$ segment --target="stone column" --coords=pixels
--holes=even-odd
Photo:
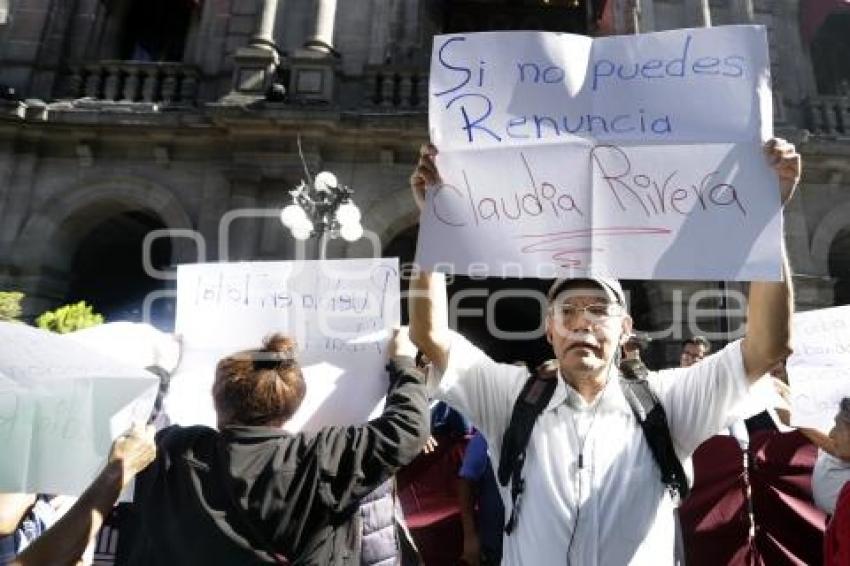
[[[232,92],[224,99],[224,103],[246,104],[265,98],[273,83],[280,63],[280,58],[274,40],[274,30],[279,0],[263,0],[257,27],[248,46],[239,48],[234,55],[234,70]]]
[[[315,17],[313,21],[313,30],[302,48],[296,50],[290,60],[290,76],[289,93],[291,99],[308,102],[333,103],[335,98],[335,78],[340,56],[333,48],[333,38],[337,4],[336,0],[315,0]]]
[[[685,18],[686,24],[699,27],[711,27],[711,19],[710,4],[709,0],[685,0],[684,4],[685,12]]]
[[[423,47],[421,29],[421,8],[419,0],[406,0],[401,6],[403,10],[400,24],[401,32],[400,44],[404,51],[405,60],[412,59],[423,51]]]
[[[13,5],[8,17],[10,22],[2,31],[6,60],[3,61],[4,83],[26,98],[39,96],[47,98],[43,92],[38,92],[34,80],[36,74],[41,70],[45,44],[49,42],[52,24],[57,14],[55,2],[51,1],[18,2]]]
[[[803,42],[799,27],[800,9],[800,0],[782,0],[770,3],[771,18],[773,25],[770,33],[772,37],[771,56],[782,64],[772,69],[772,81],[774,90],[781,92],[785,103],[792,108],[801,106],[807,98],[816,98],[818,95],[812,58],[808,53],[808,48]]]
[[[263,0],[258,26],[252,37],[250,45],[255,46],[275,46],[274,37],[274,31],[278,7],[278,0]]]
[[[712,25],[710,4],[710,0],[700,0],[700,23],[702,27],[711,27]]]
[[[337,4],[337,0],[315,0],[315,15],[313,32],[304,45],[305,48],[322,52],[329,53],[334,52],[333,41]]]
[[[638,34],[643,31],[641,23],[641,5],[640,0],[633,0],[630,9],[632,22],[631,23],[632,29],[634,34]]]
[[[639,15],[640,26],[639,31],[643,33],[655,31],[655,21],[654,0],[635,0],[635,2]]]
[[[609,0],[610,8],[606,4],[606,11],[610,9],[612,14],[611,23],[613,26],[613,30],[607,30],[606,33],[622,34],[633,33],[632,24],[633,26],[633,13],[631,9],[634,0]]]
[[[732,8],[733,21],[736,23],[754,23],[754,11],[753,0],[732,0],[731,8]]]
[[[390,32],[390,4],[389,0],[372,0],[372,13],[371,22],[370,45],[368,59],[368,65],[380,65],[384,64],[389,44]]]

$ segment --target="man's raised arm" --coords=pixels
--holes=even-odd
[[[769,371],[777,363],[785,359],[791,352],[791,317],[793,313],[793,291],[791,275],[783,240],[782,251],[783,261],[781,281],[775,282],[758,281],[751,283],[748,301],[747,330],[742,345],[743,359],[748,378],[753,382]],[[765,151],[779,178],[783,209],[793,194],[799,181],[801,172],[801,158],[792,144],[780,139],[772,139],[765,145]]]
[[[412,341],[440,370],[445,369],[448,360],[449,336],[445,281],[443,274],[424,271],[417,268],[414,272],[410,285],[409,298],[409,333]],[[419,160],[410,179],[410,183],[414,198],[421,213],[425,200],[425,195],[428,188],[440,182],[434,159],[437,153],[435,146],[428,144],[420,147]]]
[[[31,566],[53,564],[76,564],[81,558],[87,546],[96,535],[118,499],[123,488],[156,457],[155,431],[153,426],[134,425],[131,429],[113,442],[106,466],[64,516],[11,562],[9,566]]]

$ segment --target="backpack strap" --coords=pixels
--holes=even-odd
[[[661,472],[661,479],[671,493],[681,501],[689,495],[688,479],[674,448],[665,411],[657,396],[652,392],[647,381],[648,371],[645,365],[639,360],[625,360],[620,364],[622,390],[643,431],[653,457]]]
[[[509,425],[503,437],[500,454],[498,476],[501,486],[511,483],[511,514],[505,528],[505,533],[510,535],[515,528],[521,497],[524,490],[524,481],[522,477],[522,469],[526,455],[526,449],[536,420],[551,399],[557,384],[557,366],[555,361],[550,361],[541,365],[527,380],[514,405]]]
[[[503,436],[498,471],[498,481],[503,486],[507,486],[510,480],[512,505],[511,514],[505,526],[505,534],[510,535],[515,528],[522,494],[524,490],[522,471],[526,455],[526,449],[536,420],[550,401],[556,387],[557,360],[550,360],[539,366],[536,372],[529,377],[514,405],[509,425]],[[620,381],[621,388],[644,433],[654,459],[661,472],[661,479],[672,495],[680,501],[686,498],[690,489],[684,469],[675,452],[665,412],[662,405],[650,388],[646,378],[649,372],[644,364],[637,360],[626,360],[619,366],[623,377]]]

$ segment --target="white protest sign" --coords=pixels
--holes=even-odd
[[[485,269],[491,275],[518,273],[538,277],[593,274],[639,279],[778,279],[780,275],[781,217],[777,179],[765,160],[761,146],[773,132],[768,52],[764,28],[757,26],[734,26],[599,38],[542,32],[495,32],[435,37],[432,58],[429,101],[431,139],[440,151],[437,162],[444,184],[429,191],[419,236],[418,261],[427,267],[459,273]]]
[[[747,419],[757,415],[767,410],[776,409],[781,409],[790,410],[791,406],[778,392],[774,383],[774,377],[767,375],[755,382],[749,389],[746,396],[735,406],[735,415],[741,419]],[[788,428],[780,422],[774,422],[781,431]],[[771,412],[770,416],[773,420],[775,413]]]
[[[307,394],[302,406],[286,426],[287,430],[314,430],[326,425],[363,423],[378,410],[388,387],[385,346],[392,328],[399,324],[399,285],[398,262],[396,258],[321,261],[223,263],[182,265],[178,269],[176,331],[183,338],[184,356],[174,378],[165,404],[168,415],[178,424],[216,426],[211,390],[216,362],[223,357],[240,350],[259,348],[264,337],[275,331],[293,336],[298,344],[298,356],[307,384]]]
[[[850,305],[797,313],[794,316],[794,353],[788,359],[787,367],[792,394],[792,424],[828,431],[831,427],[841,399],[850,396]]]
[[[67,338],[21,324],[0,322],[0,443],[3,453],[0,463],[0,492],[18,492],[80,495],[105,463],[112,440],[127,430],[132,422],[147,422],[157,392],[158,378],[143,369],[108,358]]]
[[[169,372],[173,371],[177,364],[180,356],[180,343],[173,335],[163,332],[148,324],[123,321],[110,322],[79,330],[64,336],[69,339],[100,353],[104,356],[114,358],[139,368],[146,368],[150,366],[158,366]]]

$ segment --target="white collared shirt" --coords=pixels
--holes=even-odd
[[[569,563],[575,566],[673,565],[674,529],[673,503],[665,488],[642,431],[615,377],[592,403],[588,403],[560,378],[552,398],[533,429],[523,470],[525,485],[516,530],[504,539],[503,564],[535,566],[567,564],[567,550],[572,531],[576,528]],[[748,386],[739,341],[693,366],[650,373],[648,380],[665,408],[679,458],[689,457],[699,444],[733,422],[733,406],[746,394]],[[494,470],[498,470],[501,443],[515,402],[529,374],[521,367],[496,363],[460,335],[453,334],[447,366],[440,379],[436,396],[464,414],[487,438]],[[499,488],[509,517],[511,509],[510,486]],[[577,459],[583,443],[583,469],[579,470]]]
[[[839,459],[820,449],[812,476],[813,497],[816,505],[826,513],[830,515],[834,514],[839,493],[846,482],[850,480],[850,462]]]

